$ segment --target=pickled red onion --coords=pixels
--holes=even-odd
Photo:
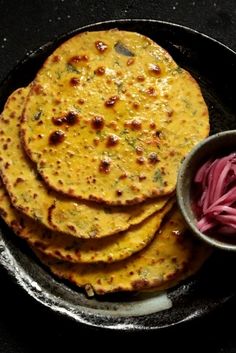
[[[236,234],[236,153],[231,153],[230,155],[213,160],[209,160],[201,166],[196,174],[194,181],[199,187],[201,192],[196,204],[199,214],[197,226],[201,232],[207,232],[213,229],[222,234],[229,235]]]

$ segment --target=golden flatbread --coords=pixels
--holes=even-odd
[[[85,263],[104,262],[112,262],[124,259],[128,257],[132,254],[144,248],[152,239],[159,228],[163,218],[173,206],[173,200],[168,203],[162,210],[156,213],[145,220],[139,225],[131,227],[129,230],[112,236],[101,239],[77,239],[68,235],[56,232],[52,232],[43,226],[20,213],[11,206],[9,198],[5,189],[2,183],[0,183],[0,214],[7,224],[20,236],[26,240],[31,245],[39,249],[44,253],[53,257],[73,262]]]
[[[59,192],[81,199],[90,200],[116,205],[134,204],[149,198],[170,193],[175,189],[177,172],[181,161],[192,148],[209,134],[209,123],[208,110],[198,85],[188,72],[178,67],[166,51],[148,38],[138,33],[113,30],[96,32],[87,32],[75,36],[64,43],[47,59],[32,85],[25,108],[21,131],[22,140],[26,151],[32,160],[36,162],[38,170],[48,185]]]
[[[21,117],[21,111],[30,88],[21,88],[14,92],[9,98],[0,119],[0,140],[2,146],[0,150],[0,172],[9,194],[13,205],[19,210],[28,216],[49,228],[55,230],[79,237],[84,238],[99,238],[125,230],[130,226],[141,222],[147,217],[161,209],[167,201],[168,197],[159,198],[158,200],[151,200],[137,206],[117,207],[111,207],[77,201],[59,194],[50,190],[39,176],[34,165],[24,152],[21,145],[19,135],[19,125]]]
[[[161,291],[172,288],[176,286],[181,282],[192,276],[198,272],[205,262],[210,256],[212,253],[212,248],[207,246],[207,245],[199,241],[195,240],[194,243],[194,248],[191,260],[186,266],[186,270],[177,274],[175,278],[168,281],[162,285],[156,288],[152,288],[145,291],[154,291],[156,290]]]
[[[163,226],[150,244],[140,252],[131,256],[125,260],[110,264],[85,265],[81,264],[73,264],[56,260],[36,251],[36,254],[39,258],[55,275],[68,280],[74,284],[85,289],[89,295],[94,293],[102,294],[120,291],[131,291],[144,290],[152,288],[165,288],[170,287],[173,283],[177,285],[177,279],[183,279],[187,274],[191,275],[194,269],[199,269],[194,259],[196,250],[195,241],[190,234],[186,234],[186,226],[182,217],[177,208],[168,221]],[[201,259],[207,258],[202,253],[198,260],[201,265],[202,263]],[[190,264],[193,260],[194,267]],[[203,249],[207,247],[202,245]]]

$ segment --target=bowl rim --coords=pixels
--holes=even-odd
[[[208,137],[202,141],[198,143],[184,159],[181,164],[178,172],[176,190],[177,203],[178,203],[180,210],[187,224],[190,229],[198,238],[215,247],[223,250],[234,251],[236,252],[236,244],[232,244],[222,241],[218,240],[199,231],[197,227],[189,215],[188,209],[190,208],[188,203],[185,203],[183,194],[184,186],[186,184],[185,173],[189,166],[193,157],[201,150],[214,140],[223,139],[229,136],[236,135],[236,130],[228,130],[216,133]],[[188,185],[192,185],[192,181]],[[191,213],[194,215],[194,212]]]

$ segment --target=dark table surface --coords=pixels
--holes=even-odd
[[[156,0],[111,0],[67,0],[39,0],[0,0],[0,82],[23,56],[57,36],[80,26],[104,20],[126,18],[149,18],[163,20],[185,25],[209,35],[219,40],[236,51],[236,0],[198,0],[194,1]],[[236,299],[232,300],[223,307],[205,317],[179,327],[153,333],[125,334],[118,334],[85,329],[68,320],[53,314],[27,296],[24,291],[16,286],[0,266],[1,289],[0,294],[0,353],[24,353],[54,351],[79,351],[85,344],[88,348],[99,347],[105,350],[111,347],[107,343],[111,336],[116,348],[122,347],[124,338],[129,339],[132,345],[145,343],[149,346],[162,351],[161,347],[165,347],[165,351],[172,350],[186,352],[205,351],[217,353],[224,352],[236,352],[236,340],[234,320],[236,313]]]

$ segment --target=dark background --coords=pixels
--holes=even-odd
[[[105,20],[125,18],[149,18],[163,20],[185,25],[209,35],[219,40],[236,51],[236,0],[203,0],[189,1],[157,0],[153,1],[129,0],[80,0],[42,1],[30,0],[0,0],[0,81],[2,81],[9,71],[15,66],[18,61],[38,47],[58,36],[75,28],[88,24]],[[4,270],[0,269],[0,353],[23,353],[72,351],[76,352],[82,349],[100,349],[104,350],[125,349],[124,339],[129,339],[133,350],[135,345],[142,344],[159,352],[166,351],[197,352],[202,351],[218,353],[223,352],[231,353],[236,351],[235,317],[236,313],[236,299],[232,300],[223,307],[203,318],[176,328],[168,329],[153,333],[144,332],[137,335],[131,333],[127,335],[85,329],[66,319],[57,316],[35,302],[13,283]]]

